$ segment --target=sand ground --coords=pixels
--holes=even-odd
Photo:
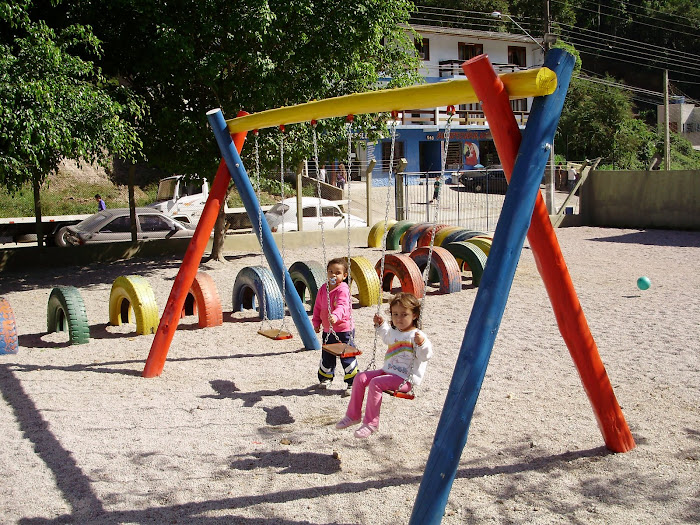
[[[140,378],[154,335],[136,336],[134,325],[108,326],[109,287],[119,274],[147,277],[162,312],[179,265],[177,260],[146,260],[0,275],[0,292],[13,307],[19,332],[20,354],[0,356],[0,433],[5,444],[0,453],[0,523],[391,524],[408,522],[477,289],[466,274],[461,293],[428,296],[424,326],[436,349],[416,401],[384,399],[380,431],[368,440],[355,439],[350,430],[336,431],[333,424],[343,415],[348,400],[340,397],[340,376],[328,392],[315,389],[319,352],[302,350],[299,336],[275,343],[255,334],[259,326],[252,311],[231,314],[231,291],[237,270],[260,261],[255,254],[230,253],[226,262],[204,262],[200,268],[213,276],[223,303],[224,325],[200,330],[193,316],[182,320],[160,378]],[[524,248],[443,519],[444,524],[481,523],[671,524],[700,522],[699,289],[700,232],[618,230],[585,227],[556,230],[580,299],[619,401],[638,446],[629,453],[615,454],[606,451],[589,403],[562,338],[528,246]],[[52,288],[58,285],[77,285],[86,304],[92,339],[88,345],[69,346],[66,334],[46,334],[46,304]],[[372,307],[354,309],[364,367],[373,351]],[[321,258],[320,249],[287,253],[287,261]],[[651,278],[651,289],[638,291],[635,280],[643,274]],[[374,262],[381,256],[377,249],[352,248]],[[344,248],[329,248],[329,256],[343,255]]]

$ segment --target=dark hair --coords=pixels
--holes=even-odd
[[[100,194],[96,194],[94,198],[97,199],[101,199],[101,195]]]
[[[337,257],[339,258],[334,258],[329,261],[327,265],[327,270],[329,269],[331,265],[339,264],[343,267],[344,271],[345,274],[349,273],[348,262],[346,258],[342,257]]]
[[[412,312],[416,317],[413,321],[413,326],[419,329],[419,324],[421,308],[421,303],[412,293],[399,292],[390,300],[389,307],[389,313],[391,313],[392,306],[399,305]],[[395,328],[392,321],[391,324],[392,328]]]

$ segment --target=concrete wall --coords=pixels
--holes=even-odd
[[[700,230],[700,171],[593,171],[581,189],[579,205],[582,225],[611,227],[677,229]]]

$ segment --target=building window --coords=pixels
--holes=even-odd
[[[462,162],[462,144],[459,142],[450,142],[448,145],[446,169],[453,170],[457,170],[461,168]]]
[[[423,60],[430,60],[429,45],[429,38],[423,38],[421,39],[414,39],[414,44],[418,54],[419,58]]]
[[[526,67],[526,48],[518,46],[508,46],[508,63],[522,67]]]
[[[391,141],[382,142],[382,172],[389,172],[389,163],[391,156]],[[405,157],[404,150],[404,142],[400,141],[396,141],[394,151],[394,171],[397,166],[400,158]]]
[[[526,112],[527,110],[527,99],[515,99],[510,101],[511,107],[514,112]]]
[[[477,56],[483,54],[483,44],[478,44],[459,42],[458,45],[458,60],[468,60]]]

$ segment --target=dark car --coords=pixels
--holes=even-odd
[[[108,209],[94,214],[77,224],[66,228],[65,239],[69,245],[78,245],[127,241],[131,241],[131,225],[129,208],[121,208],[117,209]],[[136,208],[137,240],[144,241],[159,239],[180,238],[191,238],[195,231],[193,227],[179,222],[152,208]]]
[[[465,173],[460,176],[460,182],[468,191],[480,193],[501,194],[505,194],[508,186],[504,171],[500,167],[492,169],[485,169],[471,170]]]

